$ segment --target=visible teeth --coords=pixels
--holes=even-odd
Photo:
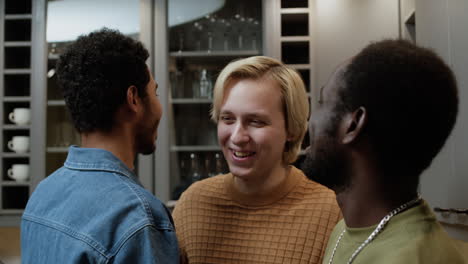
[[[244,152],[236,151],[234,152],[235,156],[240,157],[245,157],[251,155],[251,152]]]

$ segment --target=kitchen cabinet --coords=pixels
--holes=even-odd
[[[64,39],[53,39],[50,35],[52,27],[67,28],[67,34],[71,32],[75,25],[80,25],[84,16],[90,21],[92,16],[115,15],[119,9],[106,8],[105,4],[120,5],[126,14],[125,23],[132,25],[133,31],[124,33],[142,41],[151,54],[147,63],[160,87],[159,94],[164,113],[158,131],[157,148],[155,154],[146,156],[139,155],[136,162],[136,172],[142,184],[164,202],[177,199],[181,192],[195,181],[229,171],[217,142],[216,125],[209,118],[214,82],[221,69],[232,60],[255,55],[266,55],[282,60],[299,71],[305,82],[309,93],[314,79],[311,21],[311,0],[297,1],[264,0],[260,1],[240,1],[228,0],[198,1],[172,0],[90,1],[5,0],[0,2],[0,56],[1,60],[0,97],[2,104],[0,111],[2,135],[0,141],[2,148],[0,160],[0,226],[17,226],[28,198],[38,183],[63,164],[69,145],[79,144],[80,140],[69,119],[64,102],[56,83],[55,64],[63,49],[80,34]],[[16,109],[29,109],[30,117],[29,123],[12,122],[9,117]],[[17,142],[28,138],[29,147],[28,151],[12,151],[7,145],[14,137],[18,137]],[[82,30],[81,35],[105,26],[119,29],[116,22],[104,22],[92,29]],[[27,167],[13,165],[28,165],[29,173],[27,179],[15,180],[9,177],[9,173],[21,178],[21,172]],[[81,5],[64,11],[56,8],[70,4]],[[179,13],[194,10],[198,14]]]
[[[41,98],[40,71],[42,65],[41,50],[44,45],[41,36],[45,20],[44,9],[39,7],[45,3],[41,0],[36,1],[28,0],[17,1],[13,0],[0,1],[0,51],[1,65],[0,92],[1,96],[0,121],[1,132],[0,141],[1,149],[0,156],[0,225],[17,225],[30,194],[37,183],[37,178],[35,172],[40,171],[44,165],[44,159],[40,152],[42,143],[41,135],[45,135],[41,129],[45,119],[41,106]]]

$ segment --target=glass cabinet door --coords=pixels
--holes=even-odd
[[[228,168],[217,141],[216,124],[211,120],[209,115],[212,101],[214,83],[220,71],[231,61],[239,58],[262,54],[262,1],[238,0],[212,1],[168,0],[168,35],[169,61],[168,65],[169,77],[168,109],[170,136],[170,200],[177,200],[182,192],[195,181],[228,172]]]

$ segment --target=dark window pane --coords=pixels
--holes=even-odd
[[[5,60],[4,65],[6,69],[28,68],[30,67],[31,55],[31,48],[29,47],[6,47],[5,50]]]
[[[5,3],[5,13],[8,14],[30,14],[32,9],[32,0],[6,0]]]
[[[308,0],[281,0],[281,8],[307,8],[308,6]]]
[[[307,36],[309,35],[308,18],[308,14],[282,14],[281,19],[281,35],[284,36]]]
[[[299,74],[300,74],[302,79],[303,79],[306,89],[306,90],[309,94],[310,90],[310,70],[298,70]]]
[[[5,41],[30,41],[31,39],[31,20],[27,19],[22,19],[20,20],[5,20]]]
[[[283,42],[282,45],[282,61],[287,64],[309,64],[309,42]]]
[[[30,75],[28,74],[6,74],[8,75],[4,75],[4,90],[5,96],[29,96],[30,94]]]

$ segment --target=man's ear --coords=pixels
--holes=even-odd
[[[348,115],[345,121],[344,128],[344,135],[342,139],[342,143],[345,144],[349,144],[356,141],[364,129],[365,125],[367,124],[367,120],[368,118],[366,109],[363,107],[359,107],[358,109]]]
[[[138,90],[136,86],[132,85],[133,86],[128,87],[126,97],[126,101],[129,108],[131,110],[135,112],[137,111],[137,108],[140,102],[139,103],[140,98],[138,92]]]

